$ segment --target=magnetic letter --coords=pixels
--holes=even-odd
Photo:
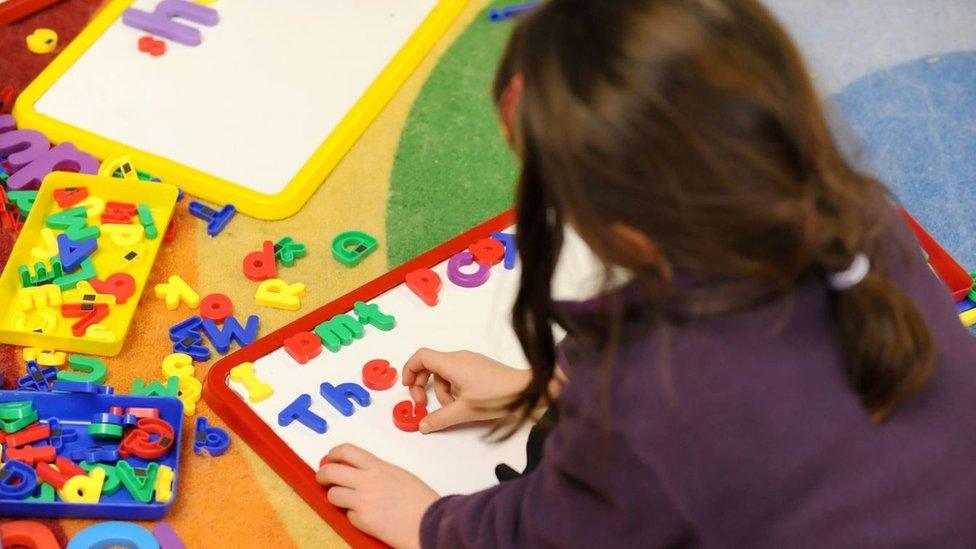
[[[360,301],[354,304],[354,311],[361,323],[365,325],[370,324],[383,331],[387,331],[391,330],[395,327],[396,321],[395,317],[382,313],[378,305],[373,303],[368,304]]]
[[[353,340],[362,338],[364,334],[364,329],[361,323],[348,314],[340,314],[325,322],[320,324],[315,328],[315,332],[321,339],[325,347],[332,352],[338,352],[342,346],[351,344]]]
[[[315,334],[311,332],[300,332],[284,340],[284,348],[289,355],[300,364],[305,364],[310,360],[320,354],[322,346],[322,340]]]
[[[490,267],[483,265],[478,265],[478,270],[470,274],[462,272],[461,268],[474,264],[474,256],[469,252],[465,251],[457,254],[449,260],[447,270],[448,277],[451,282],[458,286],[468,288],[473,288],[483,285],[488,279],[490,275]]]
[[[324,434],[327,430],[328,426],[326,420],[318,416],[309,409],[311,405],[311,396],[307,394],[302,394],[278,414],[278,420],[279,426],[286,427],[295,421],[320,434]]]
[[[510,270],[514,268],[518,253],[515,236],[509,233],[498,232],[493,233],[492,237],[502,243],[505,247],[504,266],[505,269]]]
[[[407,274],[405,280],[407,287],[426,304],[432,307],[437,305],[438,301],[438,295],[442,285],[442,281],[438,274],[429,269],[418,269]]]
[[[96,175],[100,164],[94,157],[80,151],[72,143],[64,142],[50,149],[12,175],[7,182],[8,188],[14,190],[37,189],[47,174],[53,171],[65,171]]]
[[[324,398],[344,416],[351,416],[354,411],[353,401],[364,407],[369,406],[371,399],[369,393],[362,387],[357,384],[349,382],[334,386],[328,382],[320,384],[320,394]]]
[[[128,26],[160,36],[188,46],[197,46],[201,44],[203,39],[200,30],[192,26],[174,21],[177,17],[206,26],[215,26],[219,21],[219,13],[212,8],[183,0],[164,0],[158,4],[153,12],[148,12],[134,8],[127,8],[123,14],[123,23]]]

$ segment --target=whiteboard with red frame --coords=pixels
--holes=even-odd
[[[339,443],[354,443],[417,475],[441,494],[471,493],[497,484],[494,469],[500,462],[522,471],[526,462],[525,445],[529,428],[525,426],[505,442],[486,438],[490,425],[467,426],[429,435],[398,430],[391,419],[395,403],[410,399],[408,391],[399,381],[386,391],[369,390],[371,403],[346,418],[319,395],[319,384],[352,382],[363,385],[362,368],[367,361],[384,358],[399,370],[410,355],[420,347],[481,352],[516,368],[528,366],[511,326],[510,313],[519,282],[519,267],[508,270],[501,263],[492,267],[487,282],[473,289],[452,284],[446,275],[447,261],[476,241],[499,231],[514,232],[514,215],[508,211],[435,248],[217,362],[210,371],[204,393],[207,403],[347,541],[356,547],[378,543],[351,526],[342,512],[327,502],[324,489],[313,478],[320,459]],[[378,304],[382,312],[396,317],[396,326],[388,332],[366,325],[364,336],[334,353],[325,349],[305,365],[297,363],[283,348],[283,341],[296,333],[309,331],[336,315],[352,311],[357,301]],[[596,280],[595,264],[578,237],[569,237],[561,259],[554,293],[562,298],[582,293],[584,278]],[[277,414],[302,393],[312,396],[312,412],[328,421],[328,430],[321,435],[297,422],[281,428]],[[430,268],[441,276],[442,284],[437,305],[429,307],[404,285],[405,275],[420,268]],[[245,362],[252,362],[257,378],[273,386],[272,397],[255,404],[248,401],[246,388],[229,378],[231,368]],[[428,405],[431,411],[439,407],[431,393]]]

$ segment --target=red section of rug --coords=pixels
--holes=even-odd
[[[0,28],[0,87],[10,84],[20,93],[72,39],[81,31],[96,10],[103,4],[103,0],[66,0],[19,21]],[[0,345],[0,389],[11,389],[16,387],[18,377],[24,374],[23,362],[17,348],[7,345]],[[38,28],[50,28],[58,34],[59,46],[53,53],[41,55],[31,53],[26,46],[25,37]],[[5,266],[15,240],[15,234],[0,229],[0,271]],[[67,537],[59,521],[55,519],[30,519],[43,523],[51,529],[62,546],[67,543]]]
[[[9,345],[0,345],[0,389],[12,389],[16,387],[18,377],[24,374],[23,369],[23,363],[17,355],[16,348]],[[12,250],[15,239],[15,235],[9,231],[0,229],[0,271],[5,266]]]
[[[97,10],[104,4],[104,0],[65,0],[14,23],[0,27],[0,88],[10,84],[20,93],[85,26]],[[23,363],[14,347],[0,344],[0,388],[15,388],[17,376],[23,375]],[[50,28],[58,34],[58,48],[50,54],[34,54],[27,49],[25,38],[38,28]],[[6,263],[15,238],[11,233],[0,230],[0,269]]]
[[[86,25],[96,10],[103,4],[105,0],[65,0],[19,21],[0,28],[0,88],[8,84],[13,85],[18,92],[23,90]],[[53,53],[46,54],[34,54],[27,49],[25,38],[38,28],[50,28],[58,34],[58,46]]]

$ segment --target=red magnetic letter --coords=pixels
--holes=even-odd
[[[425,406],[417,404],[409,400],[405,400],[400,402],[394,406],[392,414],[395,426],[401,430],[407,432],[415,432],[419,430],[419,422],[428,414]]]
[[[93,288],[99,293],[115,295],[117,304],[123,304],[135,293],[136,285],[134,278],[130,274],[120,272],[111,274],[103,281],[96,279],[92,279],[89,281]]]
[[[441,287],[441,279],[438,274],[429,269],[418,269],[407,274],[405,280],[407,287],[429,306],[434,307],[438,302],[438,294]]]
[[[300,332],[284,340],[284,346],[287,353],[295,360],[301,364],[305,364],[310,360],[320,354],[322,347],[322,341],[317,335],[311,332]]]
[[[368,361],[363,367],[362,374],[363,384],[370,389],[379,391],[388,389],[393,386],[397,378],[397,371],[391,367],[389,361],[380,359]]]
[[[246,255],[243,261],[243,271],[246,277],[254,281],[260,281],[274,278],[277,274],[277,268],[273,241],[264,241],[261,251],[252,252]]]
[[[475,258],[476,262],[483,265],[492,266],[499,263],[504,257],[505,253],[505,249],[504,245],[496,240],[489,238],[485,238],[476,242],[469,246],[469,250]]]
[[[222,322],[233,313],[233,303],[225,294],[215,293],[206,296],[202,299],[199,306],[200,314],[202,317],[219,323]]]

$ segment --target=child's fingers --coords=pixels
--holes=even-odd
[[[470,410],[460,402],[455,401],[430,413],[420,422],[419,426],[421,433],[426,434],[438,431],[465,422],[470,421]]]
[[[405,383],[405,385],[409,385],[421,387],[426,387],[427,384],[432,374],[428,371],[425,371],[418,373],[414,379],[412,384]]]
[[[404,367],[401,377],[403,385],[408,387],[412,398],[417,404],[426,405],[427,401],[426,386],[432,373],[424,366],[424,358],[436,352],[425,349],[420,349],[410,358]],[[425,368],[420,371],[414,371],[420,367]]]
[[[353,488],[357,487],[360,473],[358,469],[339,463],[328,463],[317,471],[316,478],[319,483],[325,485],[335,485]]]
[[[426,388],[423,386],[414,385],[409,387],[409,390],[412,398],[416,404],[426,405],[427,401],[427,397]]]
[[[347,514],[348,519],[352,525],[361,530],[366,531],[366,525],[362,523],[360,515],[357,512],[350,509]]]
[[[327,498],[329,502],[338,507],[347,509],[354,506],[356,498],[356,493],[353,489],[342,487],[331,487],[327,493]]]
[[[342,444],[329,451],[329,462],[340,462],[361,469],[367,468],[381,461],[370,453],[357,446],[350,444]]]
[[[413,383],[407,383],[404,381],[404,385],[409,387],[412,395],[414,396],[415,401],[417,401],[417,396],[423,399],[417,402],[421,404],[426,404],[426,387],[431,374],[430,372],[425,371],[420,373],[413,379]]]
[[[455,399],[451,391],[451,384],[439,376],[434,376],[434,391],[437,399],[441,406],[445,406],[455,401]]]
[[[404,385],[414,385],[418,376],[422,373],[428,372],[439,373],[442,362],[443,353],[425,348],[421,348],[410,357],[403,368],[402,376]]]

